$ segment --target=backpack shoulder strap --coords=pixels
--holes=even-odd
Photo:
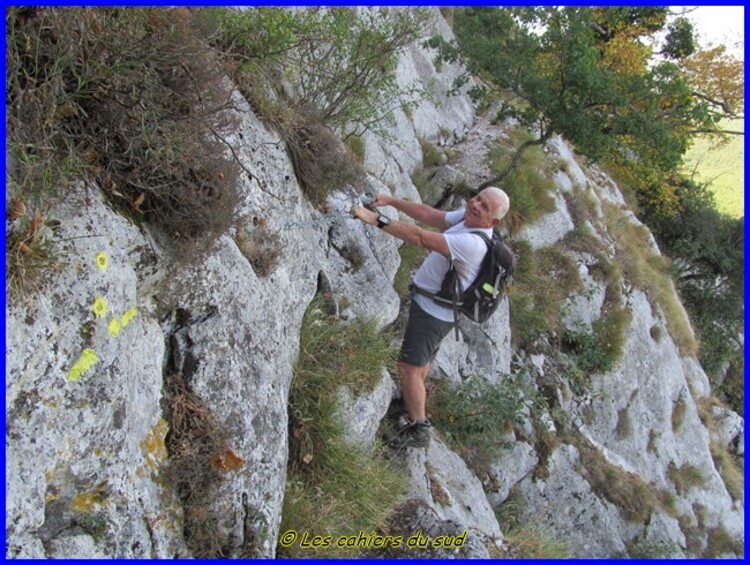
[[[482,231],[471,230],[470,233],[480,236],[488,247],[490,249],[493,245],[493,241],[487,234]]]

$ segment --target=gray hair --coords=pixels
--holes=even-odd
[[[510,205],[510,201],[508,195],[500,188],[493,186],[487,186],[484,190],[493,194],[494,198],[499,201],[499,205],[492,211],[492,217],[495,219],[501,220],[508,212]]]

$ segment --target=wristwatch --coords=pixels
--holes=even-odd
[[[391,224],[391,219],[381,213],[379,213],[377,219],[377,227],[382,229],[387,226]]]

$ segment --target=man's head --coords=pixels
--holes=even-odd
[[[465,221],[467,227],[494,227],[498,225],[509,210],[510,203],[507,194],[502,190],[493,186],[484,189],[478,194],[469,200],[466,210]]]

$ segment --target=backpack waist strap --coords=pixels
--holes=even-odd
[[[428,297],[437,303],[441,305],[450,307],[459,306],[463,305],[463,301],[458,302],[453,300],[442,297],[435,293],[433,293],[419,287],[413,283],[409,284],[410,296],[412,297],[416,294]]]

